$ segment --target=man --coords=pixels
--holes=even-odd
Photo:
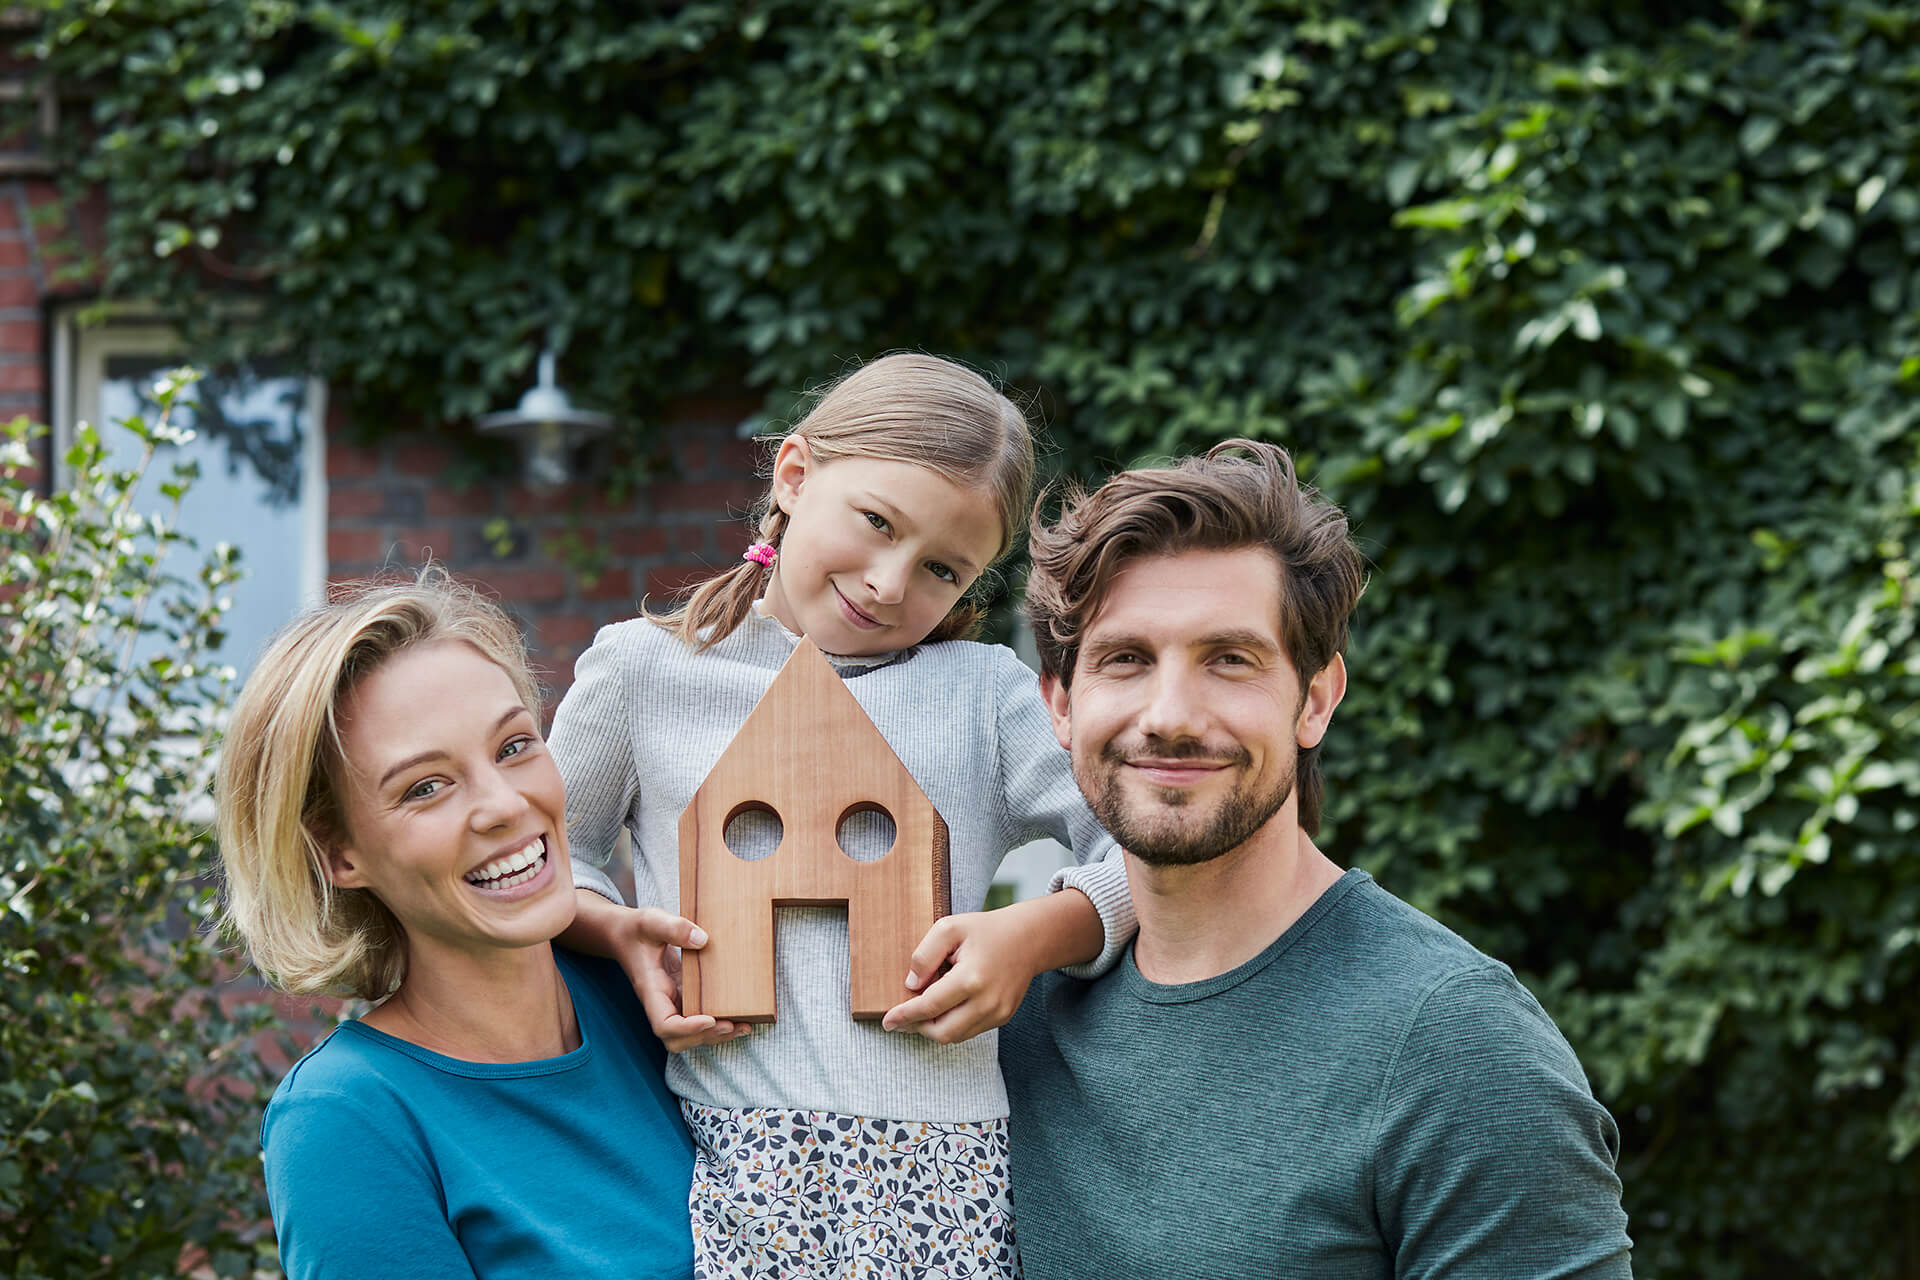
[[[1233,443],[1166,469],[1129,472],[1070,502],[1056,526],[1035,525],[1029,598],[1055,730],[1090,805],[1126,850],[1140,930],[1131,956],[1092,984],[1050,974],[1034,986],[1000,1046],[1012,1107],[1012,1174],[1020,1247],[1028,1280],[1135,1278],[1629,1277],[1615,1128],[1559,1031],[1510,971],[1355,870],[1343,872],[1315,847],[1323,789],[1317,753],[1348,681],[1341,650],[1364,577],[1341,511],[1297,485],[1287,454],[1269,444]]]

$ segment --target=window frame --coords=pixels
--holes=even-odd
[[[50,317],[51,349],[49,493],[63,489],[71,482],[64,460],[79,420],[98,422],[101,387],[109,358],[122,356],[176,358],[186,363],[185,347],[177,329],[158,312],[137,306],[109,306],[103,320],[87,324],[85,319],[99,314],[98,304],[74,303],[55,307]],[[327,389],[324,380],[308,376],[305,408],[310,426],[302,453],[302,553],[299,566],[299,594],[304,606],[320,603],[325,597],[327,581],[328,491],[326,433]]]

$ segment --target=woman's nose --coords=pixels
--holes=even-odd
[[[510,824],[524,815],[531,807],[526,796],[504,770],[496,767],[484,771],[474,781],[474,799],[470,820],[474,830],[484,831]]]

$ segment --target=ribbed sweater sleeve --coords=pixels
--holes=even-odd
[[[565,784],[569,850],[575,887],[590,889],[619,904],[623,899],[611,878],[602,869],[612,857],[621,829],[640,804],[636,760],[630,736],[635,717],[629,705],[633,652],[614,642],[613,628],[603,628],[590,648],[577,659],[574,681],[556,713],[549,744]]]
[[[1092,901],[1103,925],[1104,941],[1101,953],[1088,962],[1063,970],[1072,977],[1090,979],[1108,971],[1129,946],[1138,930],[1123,857],[1113,839],[1090,813],[1072,775],[1068,754],[1057,739],[1034,672],[1008,650],[996,653],[996,737],[1004,818],[1003,848],[1012,848],[1042,837],[1054,838],[1072,849],[1077,865],[1056,871],[1049,890],[1078,889]]]

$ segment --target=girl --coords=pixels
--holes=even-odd
[[[1087,810],[1051,730],[1035,676],[1006,649],[962,642],[981,617],[967,591],[1008,548],[1030,501],[1034,449],[1023,415],[985,379],[947,360],[907,353],[877,360],[833,385],[778,448],[754,543],[740,565],[701,586],[676,614],[606,627],[581,659],[554,726],[553,744],[569,793],[568,825],[582,907],[568,942],[621,960],[674,1056],[667,1073],[696,1138],[692,1204],[697,1271],[715,1277],[896,1275],[1011,1276],[1017,1273],[1007,1197],[1006,1102],[991,1029],[1007,1021],[1036,972],[1081,961],[1106,968],[1130,941],[1133,915],[1118,851]],[[640,905],[678,909],[678,816],[803,635],[818,644],[949,826],[953,909],[918,947],[907,985],[923,991],[875,1026],[850,1019],[844,913],[813,907],[782,912],[776,952],[777,1022],[755,1029],[680,1015],[639,913],[619,906],[612,883],[580,855],[611,850],[622,825],[632,834]],[[1045,834],[1069,843],[1083,863],[1055,879],[1078,890],[979,914],[991,876],[1007,850]],[[892,833],[883,816],[855,815],[840,833],[852,856],[883,853]],[[726,835],[735,852],[769,851],[776,836],[736,820]]]

